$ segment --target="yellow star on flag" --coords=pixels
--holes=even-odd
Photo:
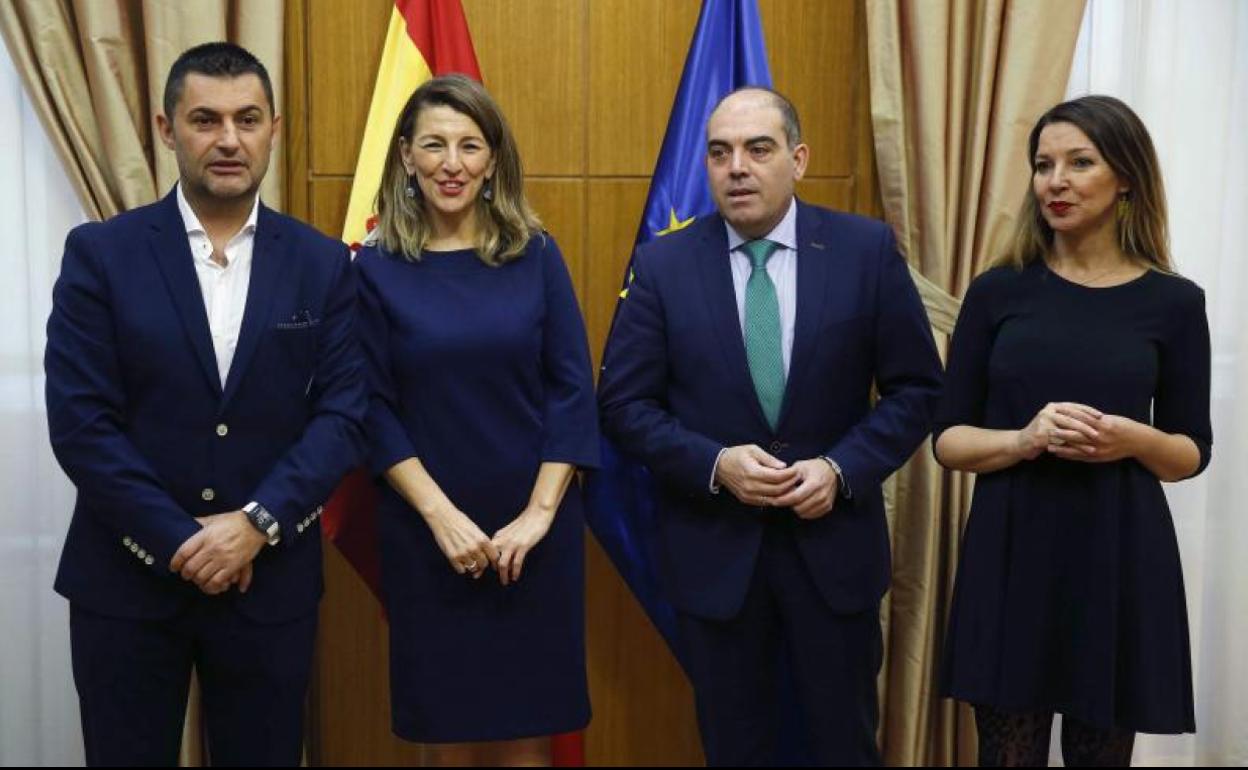
[[[692,216],[685,220],[679,220],[674,209],[672,207],[669,211],[669,226],[662,230],[656,232],[656,236],[663,236],[687,227],[695,221],[696,217]],[[619,294],[620,299],[626,299],[629,291],[629,287],[633,281],[635,276],[633,271],[630,267],[628,281],[625,287]]]
[[[677,218],[674,208],[671,208],[669,216],[669,226],[665,229],[657,231],[656,235],[663,236],[684,228],[688,226],[694,222],[696,218],[692,216],[687,219],[682,221]]]
[[[634,272],[630,266],[628,279],[626,287],[620,292],[619,297],[621,299],[626,299],[628,294],[629,288],[635,277]]]

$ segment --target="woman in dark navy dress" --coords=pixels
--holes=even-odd
[[[392,722],[396,735],[431,745],[438,764],[549,764],[547,735],[583,728],[590,719],[584,649],[583,514],[575,471],[598,463],[597,422],[586,333],[568,273],[554,240],[541,230],[523,195],[521,165],[513,138],[498,108],[480,85],[460,75],[428,80],[409,99],[396,126],[378,199],[379,224],[357,260],[361,289],[360,327],[371,373],[371,470],[385,479],[380,515],[384,595],[390,623]]]
[[[1164,195],[1156,156],[1145,128],[1127,105],[1108,97],[1086,97],[1056,106],[1040,118],[1029,139],[1032,180],[1011,252],[970,286],[953,336],[943,402],[938,411],[933,444],[943,465],[979,474],[964,539],[947,639],[944,693],[975,705],[982,766],[1046,765],[1053,714],[1063,714],[1062,746],[1066,765],[1129,765],[1135,733],[1194,732],[1191,664],[1182,573],[1174,527],[1160,483],[1190,477],[1205,469],[1211,453],[1209,335],[1201,288],[1174,273],[1169,259]]]

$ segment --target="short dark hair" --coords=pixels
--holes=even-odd
[[[255,74],[261,81],[272,115],[276,114],[272,83],[266,68],[253,54],[236,44],[225,42],[211,42],[192,47],[181,54],[172,64],[167,78],[163,95],[163,108],[166,116],[172,119],[177,103],[180,98],[186,77],[190,72],[213,77],[225,77],[234,78],[249,74]]]
[[[752,91],[763,93],[770,97],[773,105],[780,113],[782,118],[783,128],[788,145],[791,149],[801,143],[801,131],[800,122],[797,111],[791,100],[779,92],[770,87],[758,85],[747,85],[735,89],[718,101],[713,109],[712,114],[729,98],[740,93]]]

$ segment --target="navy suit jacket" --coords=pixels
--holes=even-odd
[[[754,443],[788,463],[825,455],[839,463],[852,498],[839,497],[831,514],[796,525],[797,543],[820,593],[836,612],[852,613],[876,606],[890,582],[890,551],[880,483],[909,458],[929,430],[942,375],[927,316],[890,229],[881,222],[799,203],[796,328],[786,392],[777,429],[771,429],[758,402],[749,371],[733,287],[725,223],[718,214],[702,218],[689,227],[638,247],[633,259],[633,280],[619,310],[605,354],[599,390],[604,429],[624,450],[642,459],[658,482],[659,571],[672,604],[686,613],[720,620],[734,616],[744,600],[761,541],[765,518],[795,513],[745,506],[726,489],[715,495],[708,489],[716,457],[723,447]]]
[[[225,386],[221,386],[207,315],[175,192],[161,201],[70,232],[55,289],[45,357],[47,406],[52,448],[79,492],[55,583],[56,590],[83,608],[115,617],[167,618],[202,593],[168,569],[174,552],[200,527],[193,517],[236,510],[253,499],[266,507],[281,523],[282,541],[275,547],[265,546],[255,560],[253,585],[247,595],[231,589],[227,599],[255,621],[280,622],[312,611],[322,592],[319,510],[342,475],[362,458],[366,394],[362,361],[354,331],[355,276],[345,246],[261,205],[258,215],[249,288],[240,336]]]

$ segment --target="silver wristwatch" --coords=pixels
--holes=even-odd
[[[242,508],[251,524],[266,537],[269,545],[274,547],[280,540],[280,526],[277,520],[259,503],[252,501]]]

